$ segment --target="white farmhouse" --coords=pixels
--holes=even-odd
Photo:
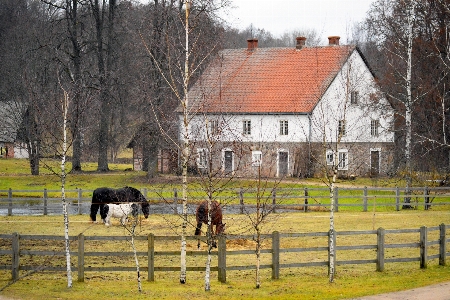
[[[249,39],[247,49],[228,49],[220,52],[189,91],[189,139],[194,160],[190,163],[200,171],[210,168],[227,174],[231,173],[237,176],[251,177],[259,174],[266,177],[303,176],[320,175],[337,165],[340,176],[375,176],[388,173],[391,164],[394,135],[391,129],[393,121],[393,109],[377,88],[374,76],[357,46],[339,45],[339,37],[329,37],[329,45],[320,47],[306,47],[304,37],[298,37],[296,48],[258,48],[258,39]],[[182,133],[182,117],[180,113],[180,128]]]

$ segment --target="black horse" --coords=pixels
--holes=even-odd
[[[107,215],[107,209],[105,209],[105,204],[114,203],[118,203],[116,204],[131,202],[135,203],[140,204],[143,213],[146,219],[149,215],[149,203],[139,190],[135,188],[127,186],[123,188],[115,189],[104,187],[95,189],[93,193],[90,215],[91,220],[96,223],[96,216],[100,207],[100,217],[104,222]]]

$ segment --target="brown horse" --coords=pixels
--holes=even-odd
[[[211,225],[210,229],[213,234],[213,226],[216,226],[215,231],[215,235],[223,233],[225,229],[225,225],[222,221],[222,210],[220,204],[216,201],[211,201]],[[195,231],[195,235],[201,235],[201,228],[203,223],[208,224],[208,201],[204,199],[197,208],[196,213],[196,218],[197,226]],[[198,240],[198,248],[200,248],[200,240]],[[216,247],[216,243],[213,241],[213,247]]]

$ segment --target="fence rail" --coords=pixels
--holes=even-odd
[[[408,191],[404,188],[375,188],[371,187],[357,188],[342,188],[335,188],[334,195],[335,211],[360,209],[365,212],[372,208],[376,209],[393,210],[399,211],[405,205],[426,210],[439,206],[450,206],[450,187],[413,187]],[[29,214],[40,214],[45,215],[62,213],[60,190],[10,190],[0,190],[0,215]],[[330,209],[329,188],[304,188],[274,188],[265,192],[265,202],[274,205],[275,210],[305,210]],[[256,190],[239,188],[222,190],[217,199],[223,203],[225,211],[243,214],[246,209],[251,209],[256,197]],[[156,212],[178,214],[181,210],[179,205],[180,201],[177,189],[163,189],[153,190],[145,188],[141,190],[146,198],[153,204],[160,206]],[[89,210],[93,190],[74,189],[76,190],[66,190],[66,201],[70,204],[69,214],[87,214]],[[190,195],[190,203],[194,203],[204,199],[201,192],[193,190]]]
[[[262,239],[271,240],[271,247],[261,249],[262,254],[269,257],[260,265],[260,269],[272,269],[272,279],[278,279],[282,268],[302,268],[328,266],[332,256],[336,266],[346,265],[375,264],[375,271],[383,271],[387,263],[419,262],[420,268],[426,268],[431,260],[438,260],[439,265],[446,265],[447,258],[450,254],[447,247],[450,242],[448,234],[449,225],[442,224],[435,227],[422,227],[418,229],[402,229],[388,230],[381,228],[377,230],[334,232],[336,255],[331,255],[329,246],[319,246],[329,241],[329,232],[293,233],[280,233],[276,231],[271,234],[262,235]],[[34,235],[22,235],[15,233],[10,235],[0,234],[0,270],[10,270],[13,279],[18,279],[20,271],[40,270],[45,271],[66,271],[65,262],[64,246],[54,246],[53,250],[48,250],[48,240],[63,243],[64,236]],[[72,270],[78,272],[78,281],[84,281],[85,272],[98,272],[115,271],[132,272],[137,268],[127,266],[126,262],[121,263],[118,258],[131,257],[135,254],[129,251],[86,251],[99,241],[103,243],[123,242],[131,239],[131,236],[87,236],[81,235],[69,237],[72,243],[71,256],[77,258]],[[167,250],[166,242],[179,242],[180,236],[157,236],[150,234],[146,236],[135,236],[136,243],[143,243],[140,248],[146,251],[137,251],[138,258],[148,264],[140,266],[140,270],[148,273],[148,281],[155,281],[155,272],[181,271],[179,266],[168,265],[159,259],[163,257],[180,256],[180,251]],[[254,236],[244,235],[240,236],[222,235],[218,237],[218,250],[211,253],[217,257],[217,265],[211,266],[211,271],[218,272],[218,280],[226,283],[227,271],[256,269],[255,265],[249,264],[253,260],[247,256],[255,255],[254,249],[236,250],[226,248],[236,240],[253,240]],[[376,243],[353,245],[345,245],[345,242],[338,242],[341,238],[356,235],[363,239],[376,236]],[[306,238],[314,238],[315,246],[287,248],[279,247],[285,239],[295,239],[295,245],[302,245]],[[408,235],[410,241],[402,243],[387,243],[387,235],[391,239],[395,235]],[[314,253],[314,257],[323,257],[314,261],[302,259],[298,253]],[[204,271],[205,266],[200,265],[202,261],[197,261],[198,265],[189,265],[186,271]],[[206,256],[207,251],[187,251],[187,257]],[[104,257],[108,257],[111,265],[94,264]],[[229,256],[246,256],[240,260],[233,259],[233,264],[228,262]],[[351,259],[335,260],[345,252],[348,254],[343,256]],[[199,237],[189,236],[187,240],[195,240]],[[395,249],[401,249],[397,252],[387,253]],[[412,249],[409,253],[403,249]],[[168,261],[176,262],[177,258]],[[41,242],[41,248],[37,241]]]

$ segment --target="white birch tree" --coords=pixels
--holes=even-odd
[[[65,167],[66,167],[66,157],[68,141],[67,138],[67,121],[69,102],[69,97],[68,93],[64,89],[64,96],[60,103],[62,112],[63,122],[63,132],[61,164],[61,190],[63,211],[64,223],[65,250],[66,258],[67,284],[70,289],[72,286],[72,282],[71,259],[70,250],[69,227],[69,218],[65,193],[66,175],[67,175]]]

